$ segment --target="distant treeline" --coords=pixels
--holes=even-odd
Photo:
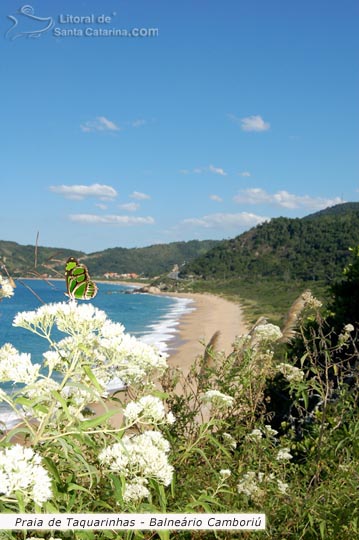
[[[93,276],[103,276],[106,272],[123,273],[135,273],[146,276],[151,277],[168,272],[176,265],[180,267],[195,258],[204,254],[220,242],[212,240],[198,241],[193,241],[154,245],[141,248],[114,248],[89,254],[83,252],[59,248],[41,247],[36,248],[32,245],[21,245],[15,242],[0,241],[0,265],[5,264],[9,272],[16,277],[18,275],[26,276],[35,271],[41,274],[47,274],[56,277],[56,271],[62,276],[66,259],[70,256],[76,257],[87,264]]]

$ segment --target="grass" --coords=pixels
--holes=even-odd
[[[264,316],[270,322],[280,325],[283,321],[287,312],[292,304],[299,295],[306,290],[310,289],[313,295],[324,303],[328,293],[328,286],[325,282],[319,281],[288,281],[261,279],[251,281],[238,278],[223,280],[196,280],[175,282],[172,280],[160,280],[160,282],[165,284],[172,289],[183,292],[206,293],[216,294],[232,301],[240,303],[243,308],[246,318],[249,323],[254,323],[260,316]]]

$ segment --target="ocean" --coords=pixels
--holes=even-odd
[[[154,345],[162,352],[169,353],[175,349],[178,344],[178,326],[180,317],[193,309],[192,299],[152,295],[148,294],[128,294],[133,287],[109,282],[107,283],[98,283],[98,293],[91,303],[105,312],[112,321],[122,323],[128,333],[148,344]],[[41,362],[42,353],[48,349],[47,342],[43,339],[24,329],[12,326],[13,319],[19,311],[28,311],[36,309],[44,303],[60,302],[67,301],[65,294],[65,281],[55,280],[48,283],[43,280],[22,280],[22,282],[17,281],[14,297],[0,301],[0,347],[5,343],[10,343],[22,353],[31,353],[32,362]],[[11,391],[11,384],[0,384],[5,391]],[[0,403],[0,419],[5,420],[4,410]]]

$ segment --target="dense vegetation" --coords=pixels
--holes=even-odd
[[[170,272],[174,264],[180,266],[187,262],[205,254],[209,250],[220,242],[210,240],[202,241],[193,240],[186,242],[175,242],[167,244],[159,244],[146,247],[126,249],[127,248],[113,248],[91,254],[87,256],[87,263],[91,265],[92,273],[96,275],[102,275],[107,272],[127,273],[132,272],[152,277],[166,272]]]
[[[59,248],[43,247],[37,247],[34,245],[21,245],[15,242],[5,241],[0,241],[0,265],[4,264],[9,272],[14,276],[21,275],[29,275],[30,272],[37,269],[41,273],[51,273],[51,268],[61,265],[68,257],[72,256],[83,257],[84,253],[77,251]]]
[[[345,203],[301,219],[275,218],[268,222],[260,225],[233,239],[222,242],[204,255],[187,264],[181,272],[182,277],[194,276],[206,279],[219,279],[224,280],[235,277],[243,279],[279,279],[285,282],[293,280],[314,281],[322,280],[329,282],[339,276],[348,259],[348,247],[359,244],[359,203]]]
[[[211,240],[202,241],[192,240],[194,241],[154,245],[141,248],[114,248],[89,254],[77,251],[58,248],[39,247],[38,249],[31,245],[25,246],[12,242],[0,241],[0,263],[4,263],[11,275],[28,275],[30,269],[36,268],[39,273],[51,274],[56,277],[56,271],[63,274],[63,267],[68,256],[77,256],[90,267],[91,275],[101,277],[107,272],[122,273],[134,273],[146,276],[152,277],[165,272],[170,272],[175,264],[180,266],[197,257],[203,255],[220,242]]]

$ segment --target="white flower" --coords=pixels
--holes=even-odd
[[[239,493],[243,493],[249,497],[260,497],[263,495],[263,491],[260,486],[262,482],[264,477],[264,473],[257,473],[253,471],[249,471],[243,475],[242,479],[237,486],[237,490]]]
[[[344,326],[344,333],[340,333],[338,337],[339,337],[339,344],[342,345],[347,342],[350,338],[351,337],[350,334],[354,331],[354,327],[353,325],[349,323]]]
[[[72,336],[86,336],[91,332],[98,331],[102,329],[107,319],[106,313],[90,304],[77,304],[76,301],[71,301],[66,303],[57,304],[56,323],[59,330],[67,333]]]
[[[166,414],[163,402],[157,397],[150,395],[140,398],[138,402],[129,402],[123,411],[124,416],[129,424],[139,423],[148,424],[174,423],[175,419],[172,413]]]
[[[279,479],[277,479],[277,483],[278,489],[281,494],[285,494],[287,491],[289,486],[288,485],[288,484],[283,482]]]
[[[235,449],[237,445],[237,443],[235,439],[228,433],[223,433],[223,437],[224,441],[226,441],[231,448]]]
[[[133,402],[129,402],[123,410],[123,414],[126,419],[128,424],[133,424],[137,422],[143,410],[143,408],[139,403]]]
[[[286,363],[280,363],[277,367],[279,372],[283,374],[284,377],[290,382],[300,382],[302,381],[304,377],[304,373],[298,368]]]
[[[349,323],[344,326],[344,330],[346,333],[350,333],[354,331],[354,327],[353,325]]]
[[[306,306],[310,308],[317,309],[321,307],[322,307],[322,303],[313,296],[310,291],[306,291],[302,294],[302,298],[304,301]]]
[[[260,429],[253,429],[251,433],[247,437],[253,440],[260,440],[263,436],[263,435]]]
[[[221,392],[217,390],[209,390],[200,397],[204,403],[210,403],[214,407],[220,409],[224,409],[228,408],[232,406],[234,402],[234,398]]]
[[[9,298],[13,296],[14,294],[14,289],[10,282],[10,280],[0,275],[0,300],[3,298]]]
[[[277,461],[285,461],[289,460],[293,458],[292,454],[290,454],[290,448],[286,447],[284,447],[279,450],[276,457]]]
[[[125,476],[126,480],[131,483],[138,478],[147,479],[154,479],[166,486],[172,481],[173,472],[173,468],[168,462],[167,454],[170,448],[168,442],[159,431],[147,431],[143,433],[129,438],[126,434],[121,441],[105,449],[100,453],[99,458],[101,463],[110,467],[111,470],[119,472]]]
[[[125,503],[133,502],[137,502],[144,498],[148,498],[150,494],[149,490],[144,486],[148,482],[142,478],[138,478],[133,481],[129,483],[126,483],[125,489],[123,495],[123,499]]]
[[[219,473],[221,476],[223,480],[229,478],[231,475],[231,471],[228,469],[221,469],[219,472]]]
[[[61,356],[58,351],[46,351],[43,355],[45,361],[44,362],[45,365],[48,366],[51,371],[62,365],[64,360]]]
[[[169,411],[166,416],[166,423],[170,425],[174,424],[176,422],[176,418],[171,411]]]
[[[272,324],[269,323],[265,324],[260,324],[254,328],[253,333],[254,337],[261,342],[274,342],[278,340],[282,337],[282,333],[279,327]]]
[[[31,355],[26,353],[19,353],[11,344],[7,343],[0,348],[0,381],[12,381],[18,383],[32,384],[39,376],[40,364],[32,364],[31,359]]]
[[[278,433],[278,431],[274,429],[269,425],[265,425],[264,427],[266,435],[271,436],[276,436]]]
[[[15,444],[14,446],[0,450],[0,492],[8,497],[15,497],[16,492],[19,491],[24,495],[27,502],[33,501],[40,506],[52,497],[51,482],[47,472],[41,464],[41,457],[30,448]]]

